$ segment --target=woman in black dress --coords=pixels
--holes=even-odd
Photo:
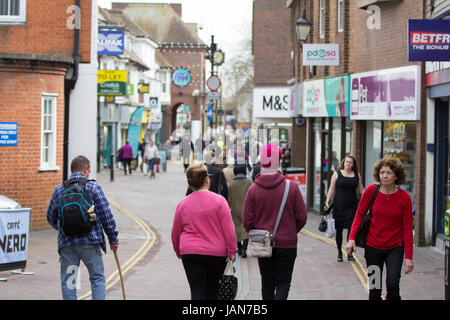
[[[330,208],[332,197],[333,199],[333,218],[335,219],[336,241],[338,252],[337,262],[343,262],[341,249],[343,238],[343,229],[347,229],[347,241],[360,198],[364,191],[358,169],[357,163],[354,157],[350,155],[346,155],[340,164],[337,170],[333,173],[326,201],[326,206]],[[351,253],[348,257],[348,261],[355,261]]]

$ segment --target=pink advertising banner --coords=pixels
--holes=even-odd
[[[397,68],[380,70],[370,72],[355,74],[351,75],[351,119],[356,120],[407,120],[414,121],[419,119],[420,113],[420,66],[409,66]]]

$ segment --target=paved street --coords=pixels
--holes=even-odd
[[[187,187],[182,166],[169,162],[166,173],[157,174],[156,179],[151,180],[138,171],[129,176],[124,176],[123,171],[115,171],[115,182],[109,182],[109,171],[105,170],[98,175],[97,179],[102,185],[111,205],[120,233],[119,257],[124,275],[127,299],[140,300],[154,299],[169,300],[190,299],[189,288],[181,262],[173,252],[170,236],[173,216],[178,203],[184,196]],[[295,266],[289,299],[314,300],[367,300],[365,276],[361,268],[365,263],[361,248],[357,252],[357,263],[349,263],[345,258],[343,263],[336,262],[337,251],[333,243],[334,239],[329,239],[317,230],[320,216],[309,212],[307,226],[299,235],[298,255]],[[35,275],[13,274],[9,271],[0,272],[0,278],[6,278],[7,282],[0,282],[0,299],[21,299],[48,300],[61,299],[58,256],[56,249],[56,232],[52,230],[37,232],[31,232],[27,266],[26,271]],[[420,299],[431,300],[444,299],[444,256],[433,248],[415,248],[414,255],[415,269],[413,273],[401,278],[401,294],[403,299],[410,300]],[[238,260],[236,264],[239,274],[240,285],[237,300],[260,300],[260,279],[257,260],[252,258]],[[121,285],[117,275],[114,256],[109,249],[107,254],[104,258],[107,281],[107,299],[114,300],[122,299]],[[83,265],[80,272],[79,297],[89,299],[89,284],[87,271]]]

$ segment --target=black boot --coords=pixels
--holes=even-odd
[[[338,262],[342,262],[343,260],[342,256],[342,252],[339,252],[338,255],[337,260]]]

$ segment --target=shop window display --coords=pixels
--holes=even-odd
[[[384,121],[383,148],[383,156],[391,156],[400,159],[404,166],[407,172],[407,178],[406,183],[399,186],[409,193],[412,199],[414,199],[415,183],[415,166],[416,152],[415,148],[416,138],[416,122],[395,121],[397,122]]]

